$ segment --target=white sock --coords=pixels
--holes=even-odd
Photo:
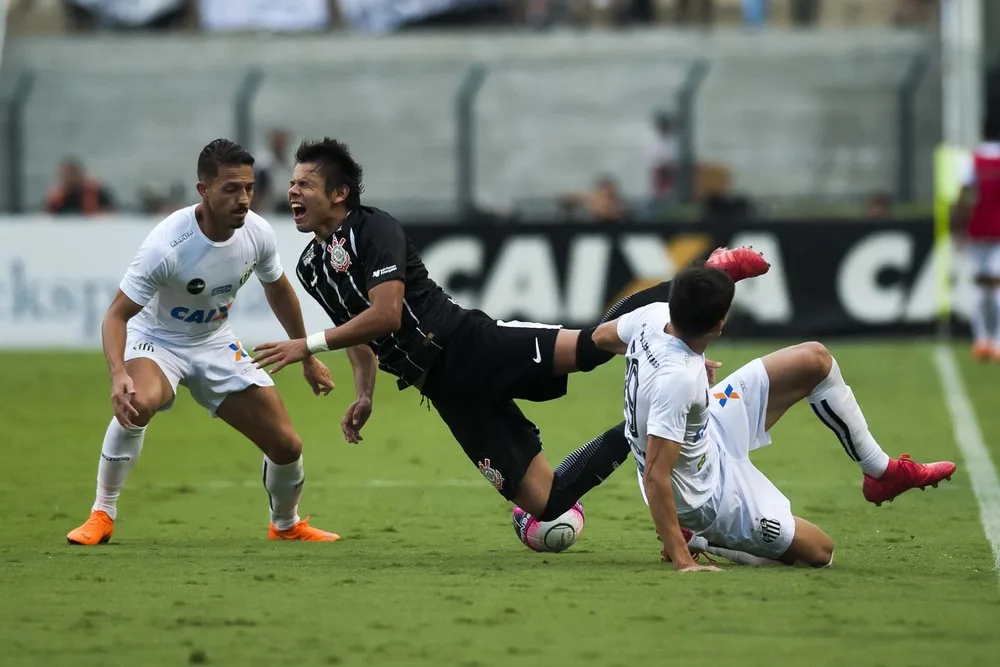
[[[970,317],[970,321],[972,332],[973,340],[978,343],[990,341],[988,322],[994,299],[990,289],[986,286],[976,285],[974,287],[975,292]]]
[[[693,553],[704,552],[723,557],[738,564],[766,566],[785,565],[779,561],[755,556],[748,553],[710,545],[705,537],[694,535],[688,542],[689,550]]]
[[[263,481],[269,496],[270,514],[270,520],[278,530],[287,530],[300,521],[297,510],[304,482],[304,471],[302,455],[292,463],[281,465],[275,463],[265,456],[263,460]]]
[[[705,549],[708,553],[722,557],[732,562],[745,565],[762,566],[785,566],[785,564],[779,561],[767,558],[755,556],[745,552],[733,550],[715,546],[709,546]]]
[[[991,298],[993,309],[994,318],[993,323],[993,332],[994,332],[992,340],[994,346],[1000,347],[1000,289],[992,289]]]
[[[114,520],[117,515],[116,503],[121,490],[131,470],[135,464],[141,452],[146,427],[124,427],[113,417],[105,433],[98,471],[96,499],[91,511],[102,510]]]
[[[889,462],[889,458],[872,435],[859,405],[850,387],[845,383],[835,358],[829,375],[813,389],[808,398],[808,402],[819,419],[836,434],[848,456],[859,464],[865,474],[877,478],[885,472]]]

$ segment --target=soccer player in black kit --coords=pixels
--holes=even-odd
[[[336,326],[303,339],[262,344],[255,348],[255,361],[273,373],[314,353],[345,348],[353,367],[358,397],[341,422],[346,440],[359,442],[361,429],[371,413],[371,400],[377,366],[396,377],[398,388],[416,387],[433,405],[473,463],[493,486],[506,498],[541,520],[554,520],[625,461],[630,451],[622,422],[575,450],[554,471],[543,454],[539,430],[523,414],[514,400],[547,401],[566,395],[568,373],[592,370],[613,357],[596,347],[591,337],[594,328],[580,331],[545,325],[506,326],[481,311],[462,308],[432,280],[399,222],[387,213],[361,204],[362,172],[345,145],[329,138],[318,142],[304,142],[297,151],[288,197],[297,230],[314,235],[298,260],[297,275],[305,289],[323,307]],[[716,250],[705,264],[725,270],[735,281],[763,274],[770,267],[760,255],[747,248]],[[669,283],[662,283],[621,300],[601,321],[608,321],[649,303],[668,300]]]

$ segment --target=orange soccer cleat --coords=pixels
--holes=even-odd
[[[269,527],[269,540],[288,540],[332,542],[342,539],[339,535],[316,528],[311,527],[308,523],[310,517],[306,517],[287,530],[280,530],[272,523]]]
[[[989,341],[978,341],[973,344],[971,353],[973,358],[977,361],[988,361],[995,358],[996,352]]]
[[[113,531],[114,520],[106,513],[100,510],[91,511],[90,517],[85,523],[68,533],[66,537],[69,544],[84,545],[93,545],[104,544],[110,541]]]
[[[770,266],[761,253],[755,251],[750,247],[740,247],[733,249],[721,247],[714,250],[706,261],[704,266],[720,269],[732,278],[734,282],[763,275],[769,270]]]
[[[890,459],[889,464],[884,474],[878,479],[865,474],[863,484],[863,494],[866,499],[878,506],[887,501],[891,502],[896,497],[906,491],[915,488],[923,489],[927,486],[937,487],[942,480],[950,480],[956,469],[956,464],[946,461],[923,464],[913,461],[908,454],[904,454],[898,459]]]

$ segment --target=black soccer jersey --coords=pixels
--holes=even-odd
[[[339,229],[325,241],[311,240],[300,257],[297,266],[297,276],[306,290],[324,309],[336,325],[342,325],[371,306],[367,291],[380,284],[392,280],[401,280],[406,284],[400,331],[368,344],[377,356],[380,368],[399,378],[400,389],[421,383],[425,374],[465,312],[429,276],[423,263],[399,222],[386,212],[370,207],[361,207],[351,211]]]

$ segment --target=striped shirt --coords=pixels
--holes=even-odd
[[[397,377],[400,390],[412,385],[421,386],[426,373],[442,349],[448,337],[467,312],[459,306],[429,277],[423,262],[399,222],[386,212],[370,207],[361,207],[350,212],[339,229],[324,241],[312,239],[298,260],[296,273],[305,290],[319,303],[338,327],[371,307],[369,291],[386,281],[399,280],[405,284],[401,326],[396,333],[371,341],[369,345],[376,355],[381,369]]]

